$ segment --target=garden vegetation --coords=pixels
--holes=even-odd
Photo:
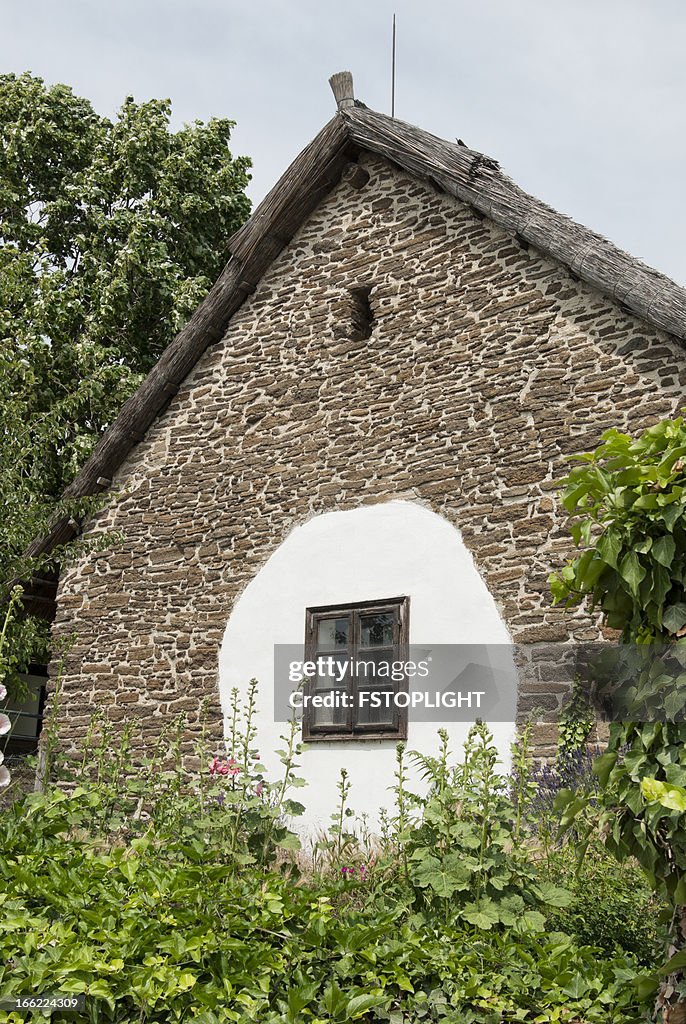
[[[409,1022],[635,1022],[648,1020],[645,998],[659,951],[656,928],[633,929],[636,919],[654,920],[652,893],[635,872],[621,877],[599,844],[593,851],[593,869],[577,873],[576,843],[559,841],[547,807],[537,805],[538,789],[524,738],[514,752],[516,771],[510,779],[499,773],[491,735],[483,723],[473,726],[460,759],[455,759],[440,734],[435,758],[410,754],[398,745],[396,783],[381,837],[370,839],[353,826],[346,771],[341,773],[339,806],[332,810],[332,827],[307,851],[288,825],[304,807],[292,797],[300,785],[294,727],[284,739],[282,779],[268,781],[254,745],[255,688],[244,708],[236,709],[227,751],[218,754],[200,748],[198,771],[184,769],[179,748],[184,723],[169,731],[144,765],[133,771],[124,742],[113,752],[106,722],[96,719],[81,764],[54,768],[63,779],[13,804],[0,818],[2,895],[0,991],[4,994],[85,993],[84,1021],[308,1022],[362,1021]],[[429,786],[422,797],[408,788],[408,758],[414,758]],[[597,816],[586,810],[583,828],[593,833]],[[594,917],[584,915],[586,900],[594,903]]]

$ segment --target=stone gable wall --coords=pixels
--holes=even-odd
[[[570,614],[550,606],[546,577],[572,553],[555,492],[569,453],[590,448],[610,426],[634,432],[678,410],[686,376],[682,349],[666,335],[644,324],[466,207],[376,158],[361,159],[372,177],[360,192],[343,182],[323,201],[233,318],[225,338],[207,351],[168,408],[125,462],[113,483],[118,499],[94,518],[86,535],[116,529],[123,539],[108,550],[84,556],[61,575],[55,633],[72,641],[63,666],[59,715],[64,742],[78,744],[96,707],[117,725],[136,718],[151,738],[178,712],[189,716],[188,749],[203,699],[209,701],[213,729],[220,734],[216,657],[233,602],[294,526],[318,513],[397,498],[419,501],[458,526],[516,642],[597,638],[597,623],[579,609]],[[368,340],[354,338],[354,300],[348,289],[370,286],[374,328]],[[558,700],[561,683],[543,677],[523,701]],[[554,735],[546,725],[537,733],[541,752],[548,751]]]

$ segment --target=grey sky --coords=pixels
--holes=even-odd
[[[321,0],[259,0],[253,5],[223,0],[117,0],[112,5],[85,0],[2,0],[0,7],[0,72],[30,70],[50,83],[65,81],[104,113],[113,114],[125,96],[172,98],[177,123],[218,114],[238,121],[231,148],[254,158],[252,197],[257,201],[335,110],[327,76],[344,68],[354,72],[356,96],[378,110],[390,110],[390,33],[392,12],[398,15],[398,42],[396,115],[450,140],[456,137],[498,159],[506,172],[528,191],[616,242],[633,254],[686,285],[686,198],[683,169],[686,152],[686,6],[674,0],[493,0],[445,2],[434,0],[353,0],[335,4]]]

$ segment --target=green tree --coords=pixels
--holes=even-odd
[[[0,590],[16,577],[22,551],[55,511],[62,489],[70,482],[120,408],[214,282],[228,258],[228,239],[249,214],[247,157],[233,158],[228,147],[233,121],[215,118],[171,130],[171,102],[160,99],[138,104],[129,96],[114,120],[103,117],[65,85],[46,87],[41,79],[28,74],[0,76],[0,503]]]
[[[602,612],[607,625],[621,631],[624,657],[615,662],[613,686],[626,681],[626,716],[635,720],[612,723],[608,750],[594,764],[606,798],[606,843],[619,860],[634,856],[655,888],[666,896],[674,908],[666,983],[662,986],[662,1001],[680,1003],[673,1019],[686,1008],[686,982],[682,974],[686,963],[686,725],[684,721],[686,678],[683,668],[686,664],[686,422],[681,418],[660,422],[634,438],[612,429],[604,434],[596,451],[577,456],[578,463],[564,481],[563,505],[573,518],[572,535],[585,550],[550,580],[555,601],[571,605],[588,598]],[[567,795],[568,809],[575,809],[572,794]],[[645,715],[649,706],[659,714]]]

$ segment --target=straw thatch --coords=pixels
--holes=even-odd
[[[568,267],[572,273],[650,324],[686,342],[686,290],[617,248],[610,242],[524,192],[504,174],[494,160],[463,145],[450,143],[418,128],[370,110],[352,98],[352,78],[342,72],[331,82],[340,104],[337,114],[298,156],[244,226],[230,239],[231,258],[213,288],[122,410],[66,492],[64,497],[82,497],[106,489],[119,466],[171,399],[206,348],[223,337],[230,319],[307,217],[344,174],[353,186],[362,188],[367,176],[355,163],[362,150],[376,154],[463,201],[530,246]],[[27,554],[47,553],[76,535],[80,526],[72,520],[60,519],[47,536],[34,541]],[[54,583],[43,579],[33,592],[27,592],[27,608],[50,617],[53,611]]]

